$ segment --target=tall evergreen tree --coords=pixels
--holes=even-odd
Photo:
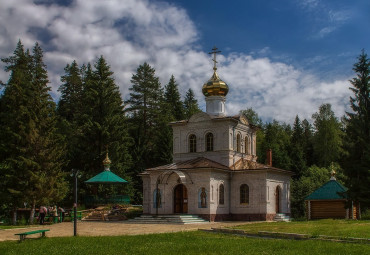
[[[10,78],[5,87],[4,93],[1,99],[1,119],[0,124],[2,132],[1,143],[2,165],[6,165],[5,182],[7,186],[4,192],[8,192],[14,210],[24,202],[30,204],[32,208],[30,219],[32,222],[36,204],[58,202],[63,198],[66,190],[66,185],[63,172],[61,170],[63,163],[62,157],[63,151],[63,145],[56,131],[55,105],[49,93],[48,81],[46,67],[44,63],[42,50],[37,42],[34,47],[32,56],[24,50],[23,45],[19,42],[13,56],[1,60],[7,64],[5,70],[11,72]],[[16,219],[14,212],[13,217],[14,224]]]
[[[82,135],[82,130],[81,128],[83,124],[82,118],[83,102],[83,83],[81,75],[81,71],[76,61],[71,62],[73,63],[67,65],[64,69],[65,73],[61,78],[62,84],[59,89],[61,96],[58,104],[57,111],[59,118],[59,123],[58,125],[61,133],[67,138],[66,141],[67,146],[66,151],[66,157],[68,161],[68,165],[65,167],[66,171],[71,171],[71,169],[77,168],[77,169],[81,167],[80,156],[84,150],[81,146],[80,139]]]
[[[196,99],[193,91],[190,87],[186,94],[184,101],[184,110],[185,118],[188,119],[194,114],[202,111],[200,109],[199,107],[197,99]]]
[[[351,89],[354,95],[350,100],[351,107],[353,112],[348,113],[344,121],[346,134],[344,142],[344,148],[346,152],[345,160],[342,162],[345,172],[348,177],[347,187],[349,188],[349,196],[356,201],[359,201],[364,208],[370,208],[370,60],[364,50],[363,51],[358,58],[358,62],[354,64],[354,70],[357,76],[350,81],[352,85]]]
[[[173,75],[172,75],[167,85],[165,85],[165,90],[164,95],[165,101],[169,108],[171,116],[172,114],[173,120],[182,120],[184,117],[184,108],[183,104],[181,100],[180,94],[178,90],[178,86],[175,79]]]
[[[319,107],[319,112],[315,113],[312,117],[314,120],[315,133],[313,139],[313,143],[315,162],[318,166],[322,167],[326,167],[330,166],[331,162],[338,162],[341,153],[342,139],[342,134],[341,127],[340,123],[331,109],[331,104],[324,104]]]
[[[290,158],[291,158],[292,166],[291,170],[295,172],[296,174],[295,178],[299,178],[306,167],[306,163],[304,149],[304,130],[298,115],[297,115],[294,122],[292,135],[291,139],[291,143]]]
[[[82,134],[79,140],[81,146],[84,150],[80,152],[79,169],[83,170],[87,178],[90,178],[103,170],[102,162],[106,153],[107,145],[109,150],[109,156],[112,162],[111,169],[118,175],[127,180],[131,178],[128,170],[131,166],[131,157],[128,151],[131,142],[128,133],[127,120],[124,114],[123,103],[119,89],[114,80],[113,73],[102,55],[94,65],[94,69],[89,65],[81,71],[84,83],[82,95],[82,110],[81,119],[84,124],[81,126]],[[130,188],[129,184],[123,187],[127,193]]]
[[[128,105],[126,110],[129,114],[130,124],[130,133],[134,141],[131,151],[134,164],[133,171],[136,175],[148,167],[157,166],[162,163],[163,157],[158,157],[161,149],[159,143],[163,142],[168,145],[165,141],[160,139],[168,130],[166,127],[169,113],[165,109],[163,112],[164,101],[163,90],[159,81],[159,79],[155,74],[155,70],[149,64],[145,63],[137,68],[137,72],[133,75],[131,80],[132,86],[130,89],[130,97],[126,102]],[[138,192],[136,197],[137,201],[141,199],[142,184],[141,180],[138,176],[135,180],[135,188]],[[168,146],[165,146],[165,151],[169,150]]]
[[[313,136],[312,126],[309,122],[308,120],[304,119],[302,122],[303,134],[303,138],[302,136],[303,141],[304,153],[305,157],[306,165],[309,166],[313,165],[313,146],[312,142]]]

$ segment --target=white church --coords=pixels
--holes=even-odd
[[[140,174],[143,182],[143,214],[150,215],[160,215],[183,214],[197,215],[209,221],[238,220],[248,221],[265,220],[273,220],[278,212],[290,216],[290,183],[292,172],[272,167],[272,152],[268,150],[266,164],[257,163],[256,148],[256,135],[257,127],[250,124],[244,115],[234,116],[226,116],[225,111],[225,104],[229,86],[217,75],[216,58],[217,48],[213,48],[214,71],[212,77],[204,84],[202,89],[206,102],[206,112],[195,113],[190,119],[170,123],[173,129],[173,163],[148,169]]]

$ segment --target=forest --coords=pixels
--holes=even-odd
[[[111,168],[113,172],[129,182],[125,185],[113,187],[98,187],[100,193],[118,193],[130,195],[132,204],[142,204],[142,193],[141,178],[137,175],[147,168],[172,163],[172,130],[168,123],[172,121],[187,119],[195,113],[201,111],[193,91],[189,89],[184,97],[180,95],[177,81],[173,75],[163,87],[153,67],[146,63],[141,64],[132,76],[128,98],[125,102],[114,79],[114,73],[102,55],[93,63],[78,63],[74,61],[66,65],[61,81],[59,102],[55,103],[51,97],[47,69],[43,59],[43,50],[37,42],[31,51],[19,41],[12,56],[1,59],[9,76],[8,82],[1,82],[0,103],[0,197],[0,218],[12,217],[16,221],[15,209],[27,205],[33,209],[45,204],[60,204],[70,208],[72,203],[73,180],[70,174],[72,169],[79,169],[82,175],[79,179],[79,201],[92,190],[84,181],[94,176],[103,170],[102,162],[107,152],[112,162]],[[273,149],[273,167],[294,171],[291,188],[291,205],[293,218],[304,217],[304,198],[328,180],[333,169],[337,172],[337,179],[347,187],[349,198],[360,202],[363,212],[370,206],[370,60],[363,49],[353,67],[355,75],[348,83],[352,96],[348,99],[352,110],[343,116],[335,116],[330,104],[322,104],[312,116],[313,123],[296,115],[293,125],[275,121],[263,122],[255,110],[250,108],[239,111],[253,124],[259,127],[257,135],[257,155],[259,163],[264,163],[267,149]]]

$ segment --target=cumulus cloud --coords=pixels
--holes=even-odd
[[[205,109],[201,86],[212,76],[212,61],[208,54],[199,50],[198,31],[184,9],[164,2],[144,0],[111,0],[107,1],[93,0],[88,1],[76,0],[67,6],[62,6],[55,4],[38,4],[25,0],[14,1],[10,0],[3,0],[0,10],[0,56],[5,57],[11,55],[18,40],[21,39],[26,48],[31,48],[36,41],[40,42],[45,52],[45,57],[54,98],[58,100],[58,89],[65,65],[75,60],[80,64],[95,61],[100,55],[104,55],[115,74],[116,82],[126,100],[128,96],[131,77],[141,63],[147,62],[154,67],[163,85],[167,83],[171,75],[174,75],[179,84],[182,95],[190,88],[194,90],[201,106]],[[274,119],[291,123],[297,113],[303,118],[309,118],[318,108],[321,103],[331,103],[338,116],[343,114],[349,93],[347,81],[322,82],[315,77],[282,62],[273,62],[267,57],[272,50],[267,46],[260,51],[266,58],[258,58],[242,53],[233,53],[218,56],[219,72],[222,79],[229,84],[230,92],[227,98],[228,114],[235,114],[242,110],[252,106],[265,120]],[[6,82],[8,75],[0,71],[0,80]],[[316,0],[305,2],[315,4]]]

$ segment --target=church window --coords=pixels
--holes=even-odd
[[[189,136],[189,152],[196,152],[196,136],[193,134]]]
[[[213,134],[211,133],[207,133],[206,138],[206,151],[213,151]]]
[[[249,186],[246,184],[242,184],[240,187],[240,204],[249,204]]]
[[[245,152],[248,156],[250,153],[250,142],[249,142],[250,140],[249,136],[246,136],[245,139]]]
[[[239,134],[237,134],[237,140],[236,138],[237,142],[236,140],[237,146],[237,152],[241,152],[241,135]]]
[[[219,204],[222,205],[224,204],[224,186],[222,183],[219,188]]]

